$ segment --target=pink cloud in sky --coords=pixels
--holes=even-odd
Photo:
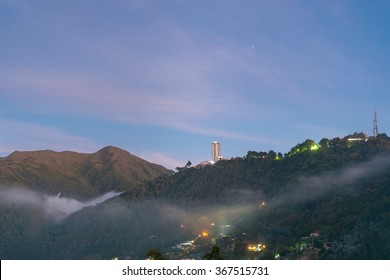
[[[0,153],[5,156],[14,151],[19,150],[44,150],[48,149],[58,151],[62,151],[66,150],[80,152],[94,152],[100,148],[101,148],[98,144],[91,140],[69,134],[60,129],[31,123],[0,119],[0,130],[7,133],[2,133],[1,138]]]
[[[162,165],[167,168],[173,170],[175,170],[176,167],[180,167],[184,166],[187,162],[185,161],[179,160],[173,157],[168,154],[160,152],[147,151],[145,152],[140,152],[139,156],[144,159],[150,162]]]

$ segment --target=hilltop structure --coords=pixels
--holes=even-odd
[[[374,115],[374,119],[373,132],[373,136],[376,137],[377,137],[378,133],[378,129],[377,114],[375,109]]]
[[[220,144],[218,141],[213,141],[212,144],[212,155],[211,159],[214,163],[215,162],[222,159],[221,153],[221,149]]]

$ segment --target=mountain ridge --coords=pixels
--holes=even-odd
[[[148,162],[132,154],[125,150],[112,146],[107,146],[94,153],[79,153],[71,151],[64,151],[58,152],[49,150],[31,151],[16,151],[7,156],[0,159],[0,184],[12,186],[18,185],[37,190],[41,190],[46,193],[53,194],[60,192],[64,195],[87,198],[113,190],[118,191],[123,191],[135,188],[139,185],[164,174],[171,174],[172,172],[160,165]]]
[[[163,176],[150,181],[139,188],[130,190],[120,196],[130,199],[136,198],[161,197],[180,200],[188,198],[199,200],[212,200],[229,195],[229,199],[237,199],[237,192],[241,190],[251,191],[261,188],[263,193],[267,193],[271,196],[298,183],[300,176],[313,176],[340,169],[352,164],[368,161],[380,153],[390,152],[390,138],[385,135],[381,135],[376,138],[366,139],[356,142],[347,139],[363,135],[355,133],[342,138],[329,139],[325,138],[320,141],[321,145],[309,139],[291,148],[284,156],[273,151],[265,152],[248,151],[246,157],[219,161],[212,165],[207,165],[199,168],[195,167],[186,168],[170,176]],[[310,149],[313,145],[316,149]]]
[[[47,220],[41,207],[14,203],[5,196],[0,197],[0,256],[5,259],[107,259],[117,256],[128,259],[143,259],[148,250],[158,248],[170,258],[202,258],[210,249],[212,245],[220,247],[222,258],[230,259],[304,259],[390,259],[390,138],[383,134],[365,139],[363,134],[332,139],[322,139],[318,144],[309,139],[293,147],[284,155],[270,151],[266,152],[249,151],[245,157],[219,161],[212,165],[185,168],[176,173],[164,174],[130,189],[125,189],[121,194],[95,206],[85,207],[69,215],[59,223]],[[124,181],[117,175],[127,154],[118,149],[107,147],[88,156],[88,164],[84,164],[82,170],[91,184],[95,178],[96,182],[114,185],[110,180]],[[247,251],[250,244],[266,244],[266,249],[259,252]],[[196,244],[191,247],[198,255],[186,255],[188,242],[181,243],[192,238]],[[195,238],[205,230],[209,230],[209,237]],[[18,158],[32,155],[15,154]],[[63,202],[70,202],[65,198]]]

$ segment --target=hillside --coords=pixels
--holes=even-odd
[[[186,168],[172,176],[161,176],[145,184],[141,187],[122,194],[122,197],[130,199],[143,197],[147,198],[154,197],[165,198],[171,200],[191,200],[211,202],[215,201],[239,199],[238,193],[260,191],[262,196],[275,196],[295,188],[299,181],[304,177],[323,175],[356,164],[372,160],[377,155],[390,152],[390,139],[385,135],[380,135],[376,138],[370,138],[359,141],[349,141],[359,136],[365,137],[364,134],[354,134],[343,138],[323,139],[318,144],[312,140],[308,140],[295,146],[287,153],[283,155],[272,151],[249,151],[245,157],[219,161],[215,164],[202,167],[194,167]]]
[[[200,168],[188,168],[171,176],[160,177],[146,184],[141,188],[124,193],[120,197],[129,201],[142,199],[146,200],[163,198],[192,211],[197,211],[201,208],[209,209],[209,216],[213,216],[212,211],[217,209],[214,218],[219,217],[222,210],[229,214],[222,219],[225,223],[235,223],[234,243],[237,248],[240,239],[243,245],[255,240],[267,243],[268,249],[259,258],[273,258],[276,254],[286,258],[367,259],[390,259],[390,138],[383,134],[375,138],[365,138],[363,134],[354,134],[342,138],[324,139],[317,143],[310,139],[297,145],[284,155],[273,152],[261,152],[249,151],[246,157],[223,161]],[[253,257],[239,250],[230,253],[228,249],[225,254],[231,258],[247,258]],[[219,244],[222,248],[229,248],[225,241]],[[187,201],[195,201],[198,208]],[[313,248],[313,241],[319,248]],[[324,244],[331,247],[324,250]],[[314,233],[315,238],[308,238]],[[245,238],[240,234],[245,232]],[[210,204],[214,206],[210,211]]]
[[[27,152],[15,152],[6,157],[0,159],[0,185],[13,186],[22,186],[48,194],[55,194],[60,193],[65,196],[80,198],[88,198],[94,196],[113,190],[120,191],[129,190],[139,185],[164,174],[171,174],[171,172],[163,167],[146,161],[131,154],[124,150],[110,146],[102,149],[92,154],[87,154],[72,152],[37,151]]]
[[[96,206],[85,207],[72,213],[60,222],[48,219],[46,209],[35,205],[15,205],[5,199],[0,206],[0,258],[5,259],[94,259],[118,257],[142,260],[149,249],[159,248],[167,258],[201,258],[209,252],[212,246],[219,246],[222,258],[230,259],[390,259],[390,138],[383,133],[374,138],[367,138],[362,134],[354,134],[343,138],[323,139],[318,143],[308,140],[293,147],[285,155],[271,151],[249,151],[245,157],[219,161],[213,165],[186,168],[179,172],[160,176],[151,181],[143,182],[136,188],[132,188]],[[110,148],[87,157],[94,171],[97,164],[108,158],[119,166],[124,159],[115,154]],[[85,163],[84,155],[80,155],[79,162]],[[102,173],[101,181],[108,180]]]

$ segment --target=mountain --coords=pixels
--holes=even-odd
[[[294,190],[304,178],[323,175],[334,176],[332,172],[341,172],[347,167],[371,161],[376,155],[390,153],[390,139],[385,135],[380,135],[376,138],[366,138],[364,134],[354,134],[342,138],[324,139],[317,143],[309,139],[295,146],[287,153],[283,154],[272,151],[264,152],[249,151],[244,158],[239,157],[228,160],[221,160],[216,163],[200,167],[185,168],[171,176],[161,176],[123,194],[121,196],[130,200],[134,198],[151,198],[155,197],[178,201],[187,200],[203,201],[208,203],[213,202],[238,200],[247,193],[260,192],[263,197],[270,197],[283,194]],[[381,167],[376,168],[383,171]]]
[[[277,256],[284,258],[360,259],[390,259],[390,138],[383,134],[368,138],[362,133],[347,136],[343,138],[323,139],[318,144],[309,139],[295,146],[287,153],[283,155],[274,151],[262,152],[249,151],[245,157],[219,161],[215,164],[197,168],[187,168],[171,176],[162,176],[145,184],[140,188],[131,190],[122,194],[121,198],[129,202],[142,199],[146,201],[164,199],[172,202],[176,206],[226,223],[235,225],[234,242],[229,245],[221,239],[219,244],[228,258],[254,258],[244,251],[229,251],[233,243],[235,248],[243,248],[251,241],[265,242],[268,246],[266,252],[254,257],[271,259]],[[207,215],[200,210],[207,209]]]
[[[390,138],[383,134],[371,138],[360,133],[341,138],[323,139],[318,143],[309,139],[293,147],[285,155],[271,151],[249,151],[245,157],[219,161],[212,165],[189,167],[173,174],[168,172],[149,181],[145,180],[137,187],[130,187],[121,194],[97,205],[91,205],[75,211],[59,221],[48,218],[47,208],[25,203],[16,204],[0,195],[0,259],[106,259],[118,256],[123,258],[142,259],[148,250],[157,248],[168,258],[201,258],[209,253],[213,245],[219,247],[222,259],[390,259]],[[83,174],[91,174],[82,178],[99,178],[95,182],[110,182],[115,179],[127,157],[121,158],[115,148],[107,148],[92,155],[80,155],[79,162]],[[104,170],[98,163],[115,162],[99,177],[85,170]],[[10,165],[3,165],[6,158],[1,161],[0,170]],[[101,186],[94,189],[104,192]],[[86,180],[93,186],[92,180]]]
[[[112,146],[108,146],[92,154],[79,153],[66,151],[62,152],[49,151],[15,152],[6,157],[0,159],[0,185],[13,186],[22,186],[48,194],[55,194],[60,193],[65,196],[77,198],[89,198],[112,190],[119,191],[129,190],[150,180],[165,174],[173,173],[160,165],[153,164],[131,154],[126,151]]]

